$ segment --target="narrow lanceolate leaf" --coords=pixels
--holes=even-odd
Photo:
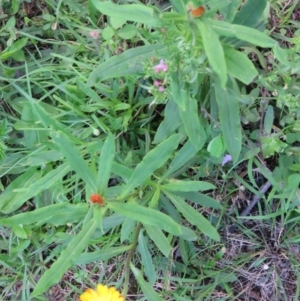
[[[75,204],[63,203],[59,203],[48,206],[36,209],[32,211],[18,214],[4,219],[0,219],[0,224],[11,226],[20,224],[24,225],[28,225],[35,224],[35,226],[39,226],[44,224],[59,225],[64,225],[68,223],[75,223],[80,221],[84,218],[88,211],[88,204]]]
[[[15,179],[4,191],[1,195],[0,200],[0,212],[7,214],[12,212],[17,209],[31,197],[26,195],[28,192],[28,186],[36,182],[40,177],[40,173],[34,168],[29,168],[26,172]]]
[[[219,35],[227,37],[235,37],[239,39],[261,47],[273,47],[276,45],[276,41],[274,40],[266,34],[255,29],[248,27],[240,25],[235,24],[231,24],[226,22],[214,19],[209,21],[214,30],[219,33]]]
[[[115,154],[115,140],[114,135],[110,134],[107,137],[105,142],[101,150],[99,162],[98,169],[97,183],[98,191],[101,195],[105,195],[105,191],[107,187],[111,172],[112,165]]]
[[[140,163],[136,167],[133,173],[123,191],[120,196],[120,198],[123,198],[130,193],[133,189],[141,184],[146,180],[152,175],[154,171],[161,167],[171,156],[173,152],[177,147],[182,137],[181,134],[175,134],[168,138],[168,139],[161,143],[148,153],[146,155]]]
[[[126,51],[119,55],[114,56],[110,58],[100,65],[93,71],[91,73],[88,80],[88,86],[92,86],[98,81],[107,79],[117,77],[132,75],[141,75],[145,74],[144,62],[154,56],[160,57],[164,57],[167,52],[167,47],[161,44],[155,44],[153,45],[147,45],[139,47],[135,47]]]
[[[172,248],[168,240],[159,227],[155,226],[148,225],[144,225],[148,235],[165,257],[168,258],[172,249]]]
[[[251,83],[253,80],[258,74],[258,73],[255,67],[251,61],[246,55],[241,52],[236,50],[232,47],[223,45],[225,46],[224,47],[225,56],[228,72],[231,75],[247,85]]]
[[[224,53],[222,45],[217,34],[207,20],[197,20],[197,25],[201,35],[203,43],[204,50],[210,64],[213,70],[218,76],[220,80],[222,88],[225,88],[227,81],[227,70]]]
[[[106,1],[92,0],[93,5],[102,13],[110,17],[115,17],[113,18],[121,19],[146,24],[154,26],[158,26],[160,23],[160,19],[155,15],[154,11],[151,7],[139,4],[135,4],[123,5],[115,4],[110,1]]]
[[[228,90],[223,89],[217,80],[215,83],[215,93],[216,99],[219,109],[219,117],[220,119],[222,132],[224,137],[224,141],[227,149],[229,153],[232,157],[233,162],[237,162],[239,155],[241,151],[242,139],[241,129],[240,116],[239,104],[237,100],[234,96],[229,94]]]
[[[35,297],[43,293],[49,289],[52,285],[60,281],[65,272],[71,267],[74,262],[79,256],[89,243],[90,238],[93,234],[98,224],[97,220],[92,219],[87,223],[78,235],[74,237],[67,247],[61,254],[60,256],[51,267],[51,268],[46,271],[40,279],[30,297]]]
[[[84,253],[79,256],[75,261],[74,264],[78,265],[82,265],[94,262],[104,261],[119,255],[128,251],[134,246],[130,245],[126,245],[128,246],[112,247],[111,247],[95,251],[95,252]]]
[[[142,230],[139,234],[138,241],[138,250],[141,256],[142,262],[141,262],[144,267],[144,271],[148,279],[148,283],[152,285],[154,285],[154,284],[156,280],[156,274],[154,265],[152,259],[152,257],[149,251],[149,246],[147,238],[144,236]]]
[[[172,219],[172,218],[165,214],[156,210],[144,207],[139,205],[127,203],[126,204],[122,203],[111,203],[113,202],[107,204],[108,207],[121,215],[132,219],[140,222],[143,224],[149,225],[156,226],[165,231],[177,236],[182,234],[181,226]]]
[[[92,191],[96,192],[97,190],[96,180],[94,174],[88,166],[86,162],[75,146],[64,133],[59,131],[55,134],[51,134],[53,139],[60,148],[61,152],[63,153],[72,169],[76,172],[81,179],[85,181]]]
[[[176,180],[172,182],[171,183],[171,180],[169,184],[162,185],[161,188],[164,191],[182,191],[186,192],[193,191],[202,191],[214,189],[216,187],[212,184],[207,182],[199,181],[184,181]]]
[[[196,148],[191,142],[189,139],[184,145],[184,146],[180,148],[180,149],[175,156],[169,167],[169,168],[165,174],[164,173],[164,177],[167,177],[176,171],[184,166],[189,160],[195,156],[200,149],[201,148]]]
[[[172,99],[170,99],[167,104],[164,111],[164,119],[160,124],[156,132],[153,143],[157,144],[168,138],[171,134],[174,134],[175,130],[178,128],[181,123],[178,106],[177,105]]]
[[[179,109],[180,117],[183,122],[185,130],[186,133],[194,147],[198,149],[202,148],[206,141],[206,133],[202,124],[200,123],[198,111],[198,105],[196,99],[194,99],[190,97],[187,98],[189,98],[186,104],[186,108],[185,110]]]
[[[267,0],[248,0],[243,4],[241,8],[237,13],[233,21],[234,24],[238,24],[254,28],[261,22],[262,22],[262,16],[267,4]]]
[[[220,241],[220,237],[217,231],[207,219],[202,216],[202,214],[197,211],[191,206],[178,196],[174,195],[170,193],[165,193],[166,195],[171,201],[175,206],[180,213],[185,217],[188,222],[194,225],[202,232],[207,236],[217,241]]]
[[[140,270],[136,268],[133,264],[130,264],[130,267],[141,289],[147,300],[156,301],[163,301],[150,284],[144,280],[143,276]]]

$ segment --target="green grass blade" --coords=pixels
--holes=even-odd
[[[51,135],[53,139],[59,147],[62,153],[63,153],[71,167],[78,175],[82,180],[84,180],[93,192],[97,192],[98,191],[95,177],[91,169],[90,169],[80,153],[79,152],[76,147],[63,132],[57,132]]]
[[[78,235],[76,235],[68,245],[66,249],[62,252],[60,256],[51,267],[50,269],[46,271],[37,284],[34,289],[31,295],[32,298],[37,296],[43,293],[62,278],[65,272],[72,266],[74,262],[79,256],[84,249],[88,244],[91,237],[93,235],[96,228],[99,224],[99,220],[92,219],[85,225]]]
[[[161,143],[148,153],[146,155],[140,163],[136,167],[133,173],[123,191],[120,196],[120,198],[123,198],[130,193],[133,189],[141,184],[151,176],[154,172],[156,170],[162,166],[171,156],[173,151],[177,148],[178,144],[182,138],[182,134],[175,134],[168,138],[168,139]]]
[[[101,195],[105,195],[105,191],[107,187],[111,172],[113,160],[114,160],[115,152],[115,139],[114,135],[110,134],[109,133],[101,150],[99,161],[98,170],[97,183],[98,191]]]
[[[220,237],[217,231],[207,219],[205,218],[197,211],[191,206],[187,203],[181,198],[172,194],[168,193],[165,193],[168,198],[170,199],[177,209],[187,220],[190,223],[194,225],[202,232],[207,236],[217,241],[220,241]]]
[[[127,203],[126,204],[122,203],[107,203],[107,207],[124,216],[148,225],[156,226],[165,231],[174,235],[180,236],[182,232],[180,225],[173,220],[172,218],[165,214],[153,209],[143,207],[139,205]]]

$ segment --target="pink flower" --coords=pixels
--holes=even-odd
[[[168,66],[164,63],[164,59],[161,59],[159,64],[158,64],[153,67],[156,73],[159,73],[161,71],[166,72],[168,68]]]
[[[96,30],[92,30],[94,31],[90,31],[89,34],[93,39],[98,39],[99,37],[99,32]]]
[[[165,90],[163,86],[160,86],[158,89],[159,92],[164,92],[164,90]]]
[[[232,161],[232,159],[231,155],[225,155],[222,162],[222,166],[223,166],[227,163],[231,161]]]
[[[156,80],[154,82],[154,86],[159,87],[160,83],[160,81]]]

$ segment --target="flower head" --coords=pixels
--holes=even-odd
[[[99,37],[99,32],[96,30],[92,30],[94,31],[90,31],[89,34],[93,39],[98,39]]]
[[[227,155],[229,154],[225,155],[222,162],[222,166],[223,166],[227,163],[231,161],[232,161],[232,159],[231,155]]]
[[[98,284],[96,290],[91,289],[89,288],[80,296],[80,300],[83,301],[124,301],[124,296],[121,295],[115,288],[116,287],[108,287],[104,285]]]
[[[164,63],[164,59],[161,59],[159,64],[158,64],[153,67],[156,73],[159,73],[161,71],[166,72],[168,70],[168,66]]]
[[[158,91],[160,92],[164,92],[164,90],[165,90],[163,86],[159,86]]]

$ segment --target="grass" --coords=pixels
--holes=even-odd
[[[0,301],[27,300],[77,300],[86,288],[93,288],[99,283],[115,287],[129,300],[219,300],[299,300],[299,128],[299,6],[296,1],[234,1],[230,7],[223,1],[203,1],[204,15],[194,18],[191,4],[181,1],[121,1],[117,6],[111,1],[57,1],[51,0],[11,1],[1,0],[0,5],[0,102]],[[223,162],[226,155],[231,161]]]

